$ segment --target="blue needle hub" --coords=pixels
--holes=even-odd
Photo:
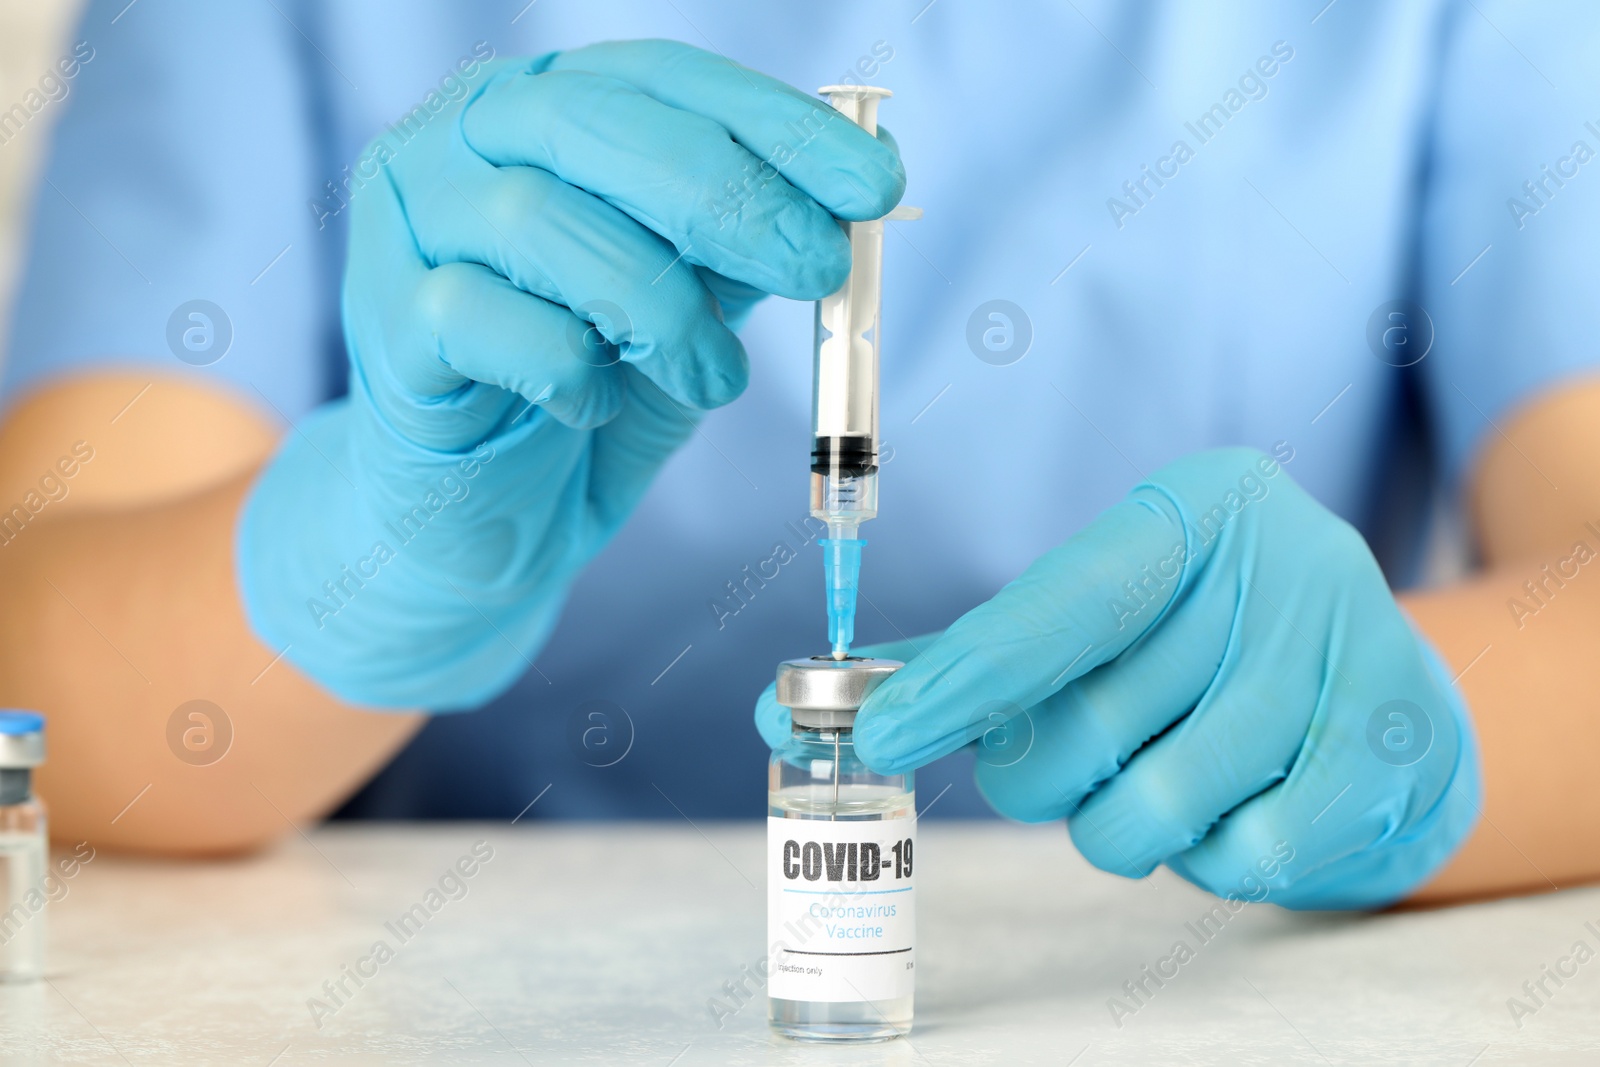
[[[828,601],[828,622],[830,644],[835,660],[847,657],[853,642],[862,547],[866,544],[866,540],[826,538],[820,541],[823,548]]]

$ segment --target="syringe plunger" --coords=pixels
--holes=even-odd
[[[883,219],[841,223],[851,245],[852,265],[849,277],[839,290],[816,303],[811,514],[829,525],[829,537],[823,541],[827,582],[830,641],[835,659],[845,658],[852,643],[862,542],[857,536],[859,525],[877,515],[879,340]],[[892,94],[885,89],[865,86],[827,86],[822,89],[835,109],[873,135],[877,131],[876,113],[879,100]]]

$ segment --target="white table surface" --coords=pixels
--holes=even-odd
[[[527,823],[326,828],[248,860],[178,864],[98,854],[47,909],[51,943],[48,982],[0,988],[0,1062],[110,1064],[643,1064],[851,1064],[1436,1063],[1440,1064],[1600,1063],[1600,959],[1586,963],[1537,1013],[1515,1024],[1506,1001],[1581,938],[1600,949],[1600,890],[1582,890],[1432,912],[1363,917],[1293,914],[1251,905],[1204,946],[1185,927],[1208,909],[1210,899],[1165,871],[1140,884],[1097,873],[1075,855],[1062,828],[926,822],[919,831],[917,1024],[907,1040],[848,1048],[801,1045],[769,1035],[760,997],[717,1027],[706,1004],[764,951],[763,825],[531,825]],[[318,1028],[306,1002],[389,933],[384,929],[480,839],[495,856],[382,967]],[[1106,1001],[1183,938],[1197,953],[1141,1010],[1115,1024]]]

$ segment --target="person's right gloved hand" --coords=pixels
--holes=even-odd
[[[383,164],[354,196],[342,315],[351,364],[350,397],[321,408],[294,430],[249,494],[235,547],[241,594],[255,632],[338,697],[375,707],[471,707],[501,692],[524,671],[549,631],[571,579],[620,526],[668,455],[691,434],[700,412],[729,402],[745,388],[749,363],[731,327],[763,294],[818,300],[845,281],[850,249],[836,219],[877,219],[898,202],[905,174],[888,135],[875,139],[817,99],[725,59],[672,41],[607,43],[569,52],[482,65],[457,103],[394,127],[363,156]]]
[[[879,774],[899,774],[977,741],[976,784],[998,812],[1030,823],[1062,818],[1082,856],[1105,871],[1141,879],[1161,865],[1220,897],[1269,901],[1296,909],[1384,907],[1406,897],[1440,870],[1481,821],[1482,778],[1472,718],[1450,669],[1403,613],[1363,537],[1283,473],[1287,454],[1224,447],[1183,456],[1146,477],[1131,492],[941,633],[857,653],[905,660],[907,665],[871,693],[854,725],[855,754]],[[790,723],[771,686],[758,702],[756,720],[770,744],[781,740]]]

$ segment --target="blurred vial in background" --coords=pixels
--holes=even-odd
[[[32,792],[32,772],[44,759],[43,716],[19,710],[0,710],[0,981],[13,982],[35,981],[43,976],[44,934],[44,881],[47,856],[46,818],[43,807]]]

